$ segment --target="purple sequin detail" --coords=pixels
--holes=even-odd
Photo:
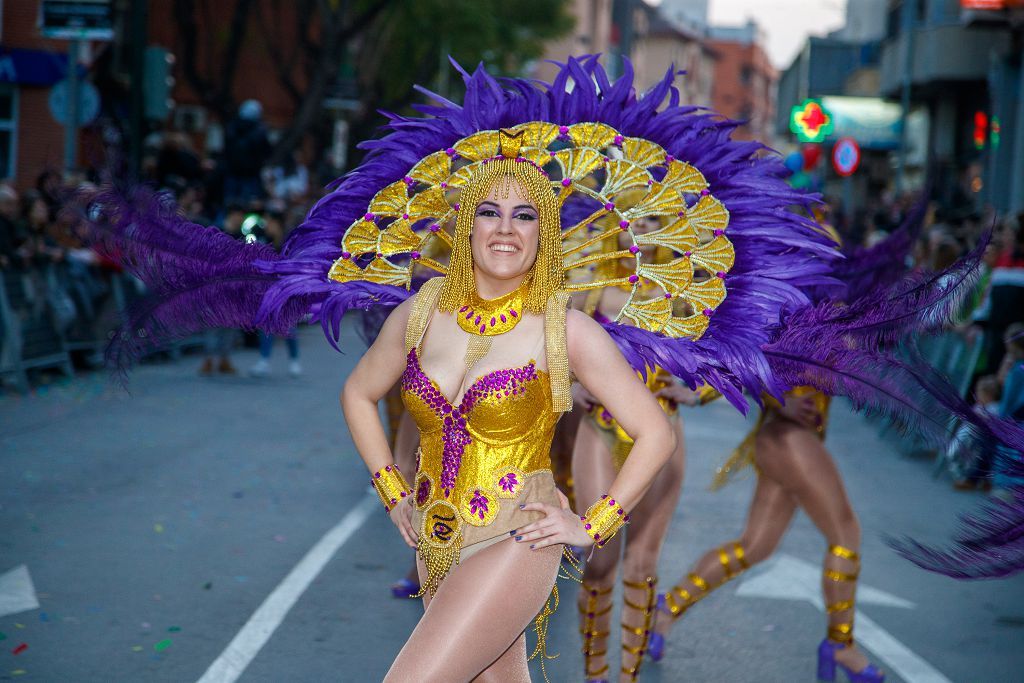
[[[476,516],[483,521],[489,509],[489,501],[487,497],[482,494],[479,490],[475,490],[472,498],[469,504],[471,514]]]
[[[421,369],[415,348],[408,353],[406,370],[402,378],[402,390],[417,394],[443,421],[443,448],[440,486],[447,497],[453,489],[465,448],[471,441],[467,426],[467,417],[478,402],[492,395],[509,396],[525,392],[525,384],[537,378],[535,366],[532,362],[519,368],[497,370],[480,377],[468,388],[458,406],[453,406],[429,377]]]
[[[513,493],[520,483],[515,472],[510,472],[501,478],[498,483],[500,488],[507,493]]]
[[[417,505],[421,506],[425,504],[429,497],[430,491],[430,481],[425,478],[421,480],[417,490],[416,499]]]

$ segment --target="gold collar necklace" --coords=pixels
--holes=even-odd
[[[456,318],[459,325],[465,331],[477,336],[496,336],[507,332],[514,328],[523,315],[523,305],[529,289],[529,277],[513,291],[494,299],[483,299],[474,291],[470,293],[469,300],[456,311]]]

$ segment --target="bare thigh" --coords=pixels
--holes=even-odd
[[[792,496],[830,542],[855,547],[859,545],[859,528],[839,472],[832,458],[817,435],[810,430],[782,420],[776,419],[766,423],[757,441],[756,462],[763,475],[777,482]]]
[[[535,550],[508,540],[497,543],[473,555],[449,574],[433,597],[427,601],[426,611],[393,664],[385,680],[389,682],[450,683],[472,680],[496,663],[510,670],[523,671],[525,667],[525,648],[512,648],[543,607],[550,594],[556,578],[562,551],[561,545]],[[421,578],[425,571],[420,563]]]

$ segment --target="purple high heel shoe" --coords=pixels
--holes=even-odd
[[[844,644],[834,642],[826,638],[820,644],[818,650],[818,661],[817,674],[818,680],[826,683],[835,681],[837,668],[842,669],[850,683],[883,683],[885,679],[884,673],[871,663],[860,671],[855,672],[835,659],[835,652],[844,648]]]
[[[393,598],[412,598],[420,591],[420,587],[419,583],[407,578],[403,578],[390,586],[391,591]]]
[[[651,660],[655,662],[660,661],[664,657],[666,641],[664,635],[652,630],[649,636],[647,653]],[[671,613],[668,609],[665,599],[665,593],[658,593],[656,605],[656,610],[671,617]]]

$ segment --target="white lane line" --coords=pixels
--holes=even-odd
[[[760,567],[750,571],[737,590],[738,596],[791,600],[808,602],[824,613],[824,604],[820,593],[821,567],[780,552]],[[875,654],[888,669],[898,674],[909,683],[952,683],[949,679],[858,609],[854,621],[857,642]],[[917,607],[912,602],[862,583],[858,587],[857,598],[860,605],[877,605],[908,609]]]
[[[299,598],[341,547],[366,520],[379,503],[376,494],[368,492],[366,496],[310,549],[302,559],[262,603],[226,648],[199,679],[198,683],[232,683],[238,679],[278,627]]]
[[[0,617],[16,614],[25,611],[38,609],[40,607],[31,577],[26,565],[20,565],[13,569],[0,575]]]

